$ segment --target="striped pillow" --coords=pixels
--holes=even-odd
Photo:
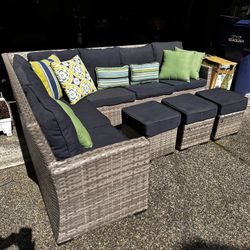
[[[159,62],[151,62],[153,63],[137,64],[132,64],[130,65],[131,75],[131,84],[147,83],[152,82],[159,82]]]
[[[61,87],[55,74],[52,68],[51,67],[51,63],[54,62],[60,63],[60,62],[59,58],[55,55],[51,55],[48,59],[46,59],[39,61],[31,61],[30,63],[32,67],[32,68],[42,82],[50,97],[54,98],[55,99],[60,99],[63,95]]]
[[[122,67],[96,67],[95,69],[97,77],[97,81],[98,89],[104,89],[113,87],[128,86],[129,86],[129,67],[130,66],[126,65]]]

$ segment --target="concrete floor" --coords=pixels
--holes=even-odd
[[[150,186],[149,207],[147,211],[138,215],[129,217],[89,232],[61,246],[57,246],[54,240],[42,198],[38,187],[34,181],[28,177],[26,167],[22,165],[0,171],[0,249],[86,249],[97,250],[101,249],[110,250],[129,250],[188,249],[250,249],[250,109],[248,108],[241,131],[236,135],[226,137],[216,142],[211,142],[188,149],[153,161],[150,174]]]

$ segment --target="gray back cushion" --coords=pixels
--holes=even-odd
[[[183,42],[177,41],[173,41],[171,42],[153,42],[152,44],[154,56],[155,61],[157,61],[161,64],[162,63],[163,51],[164,50],[175,50],[175,47],[182,48],[183,48],[182,43]]]
[[[95,49],[81,48],[79,49],[80,55],[81,58],[94,82],[96,83],[96,79],[95,68],[98,67],[117,67],[121,66],[121,62],[119,53],[119,49],[116,47],[112,47],[114,48]]]
[[[148,45],[138,47],[122,48],[121,46],[120,51],[121,61],[123,65],[137,64],[141,64],[153,62],[154,61],[154,57],[152,45],[150,44],[146,44]]]

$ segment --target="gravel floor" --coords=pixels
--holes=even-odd
[[[215,143],[211,142],[188,149],[153,161],[150,174],[150,186],[149,207],[146,212],[126,218],[106,226],[91,231],[60,246],[56,245],[39,189],[35,182],[28,176],[26,167],[22,165],[0,171],[0,249],[87,249],[91,250],[108,249],[136,250],[181,249],[250,249],[250,110],[248,109],[242,129],[238,134],[221,139]]]

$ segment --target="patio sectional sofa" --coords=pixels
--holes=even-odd
[[[159,102],[165,97],[195,92],[206,89],[210,80],[211,68],[202,65],[199,80],[193,80],[189,83],[175,80],[164,80],[158,83],[151,83],[100,90],[84,98],[72,107],[73,111],[86,127],[93,141],[93,148],[89,149],[83,148],[77,139],[76,133],[69,118],[53,99],[49,97],[36,74],[32,70],[28,60],[40,60],[46,58],[54,52],[62,61],[67,60],[76,55],[80,56],[95,83],[96,82],[95,67],[113,67],[132,64],[141,64],[156,61],[161,62],[164,49],[172,50],[176,47],[182,47],[181,42],[156,43],[140,45],[100,48],[86,48],[29,52],[19,52],[2,54],[19,112],[25,137],[37,176],[52,228],[57,243],[62,243],[88,230],[118,219],[147,209],[148,203],[148,180],[150,155],[149,141],[144,137],[129,140],[116,126],[121,124],[121,114],[122,108],[153,100]],[[67,104],[66,99],[61,100]]]

